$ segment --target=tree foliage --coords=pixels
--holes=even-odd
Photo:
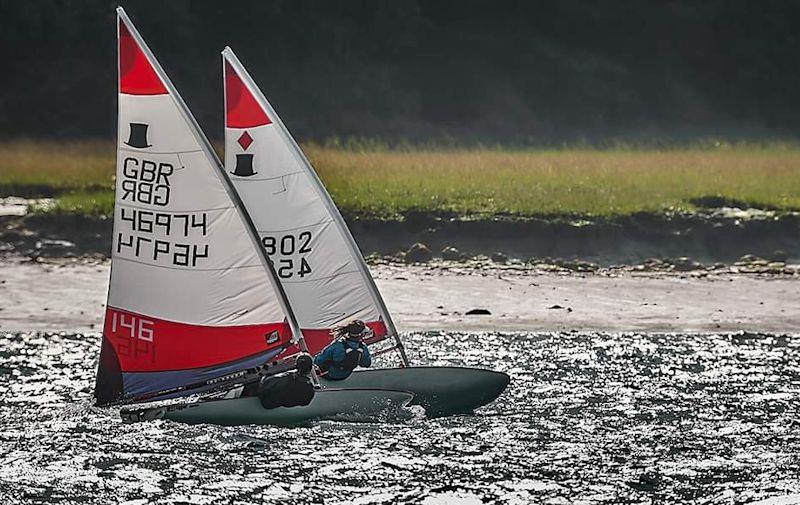
[[[375,137],[389,140],[524,143],[592,142],[614,139],[793,136],[800,132],[800,36],[800,3],[789,1],[708,0],[704,1],[585,0],[535,1],[446,0],[338,1],[286,0],[238,1],[126,1],[124,6],[210,136],[220,138],[222,109],[219,50],[230,44],[294,132],[302,138]],[[115,3],[103,0],[37,0],[0,3],[0,49],[6,69],[0,82],[0,136],[111,137],[115,132]]]

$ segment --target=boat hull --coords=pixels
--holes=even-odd
[[[212,400],[156,407],[141,405],[124,407],[120,412],[124,422],[133,422],[160,419],[165,419],[188,424],[210,424],[231,426],[238,425],[271,425],[288,426],[302,424],[317,420],[330,419],[338,419],[352,421],[364,421],[373,420],[378,417],[395,415],[412,400],[412,394],[404,391],[358,388],[360,389],[327,389],[317,391],[310,405],[289,408],[283,407],[264,409],[256,397]]]
[[[347,379],[339,381],[321,380],[323,387],[338,388],[373,388],[408,391],[414,394],[412,404],[421,405],[430,418],[458,413],[467,413],[494,400],[503,392],[510,381],[510,377],[504,373],[482,369],[462,367],[409,367],[363,370],[357,370]]]

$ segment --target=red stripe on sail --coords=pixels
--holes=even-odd
[[[164,84],[158,76],[153,67],[131,34],[124,22],[120,19],[118,20],[119,32],[119,84],[121,93],[135,95],[154,95],[167,94],[167,90]]]
[[[121,372],[138,372],[180,370],[212,366],[236,360],[285,345],[291,340],[291,330],[286,322],[254,325],[215,327],[172,322],[108,307],[105,318],[104,335],[115,351]]]
[[[227,61],[225,61],[225,85],[226,117],[226,126],[233,128],[246,128],[266,125],[272,122],[238,75]]]
[[[317,354],[333,341],[331,330],[327,329],[301,329],[307,346],[308,346],[310,354],[315,355]],[[383,321],[374,321],[365,323],[373,330],[373,335],[370,339],[363,341],[367,344],[371,344],[383,340],[388,335],[388,331]],[[278,358],[283,358],[299,352],[299,349],[294,345],[287,348]]]

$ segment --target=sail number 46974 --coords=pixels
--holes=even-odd
[[[312,233],[307,230],[296,235],[292,234],[287,234],[279,237],[271,236],[264,236],[261,240],[266,252],[269,257],[278,254],[284,257],[275,261],[275,268],[279,277],[284,278],[291,278],[296,275],[302,278],[313,272],[304,254],[311,253],[311,247]],[[291,256],[299,253],[300,258],[284,258],[287,256]]]

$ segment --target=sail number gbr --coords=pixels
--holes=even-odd
[[[280,236],[264,236],[261,240],[263,246],[268,256],[272,257],[277,254],[284,257],[274,261],[275,269],[278,276],[285,279],[293,278],[295,276],[302,278],[312,273],[312,269],[307,260],[306,255],[311,252],[312,233],[307,230],[296,235],[292,234],[288,234]],[[286,258],[286,256],[294,256],[299,254],[299,258]]]

